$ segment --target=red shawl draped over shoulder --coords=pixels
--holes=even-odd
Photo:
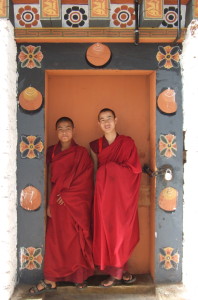
[[[52,185],[49,202],[51,214],[51,218],[48,218],[47,226],[45,254],[44,275],[46,279],[54,281],[70,281],[80,283],[93,274],[94,268],[92,254],[92,243],[90,233],[90,227],[91,211],[93,192],[93,164],[86,149],[73,143],[69,149],[60,152],[52,157],[51,166],[51,183]],[[61,195],[64,205],[57,204],[57,195]]]
[[[138,198],[142,168],[141,167],[134,142],[130,137],[119,135],[114,142],[104,149],[98,154],[98,161],[99,167],[96,176],[96,180],[94,204],[94,239],[93,243],[94,263],[99,266],[101,270],[105,270],[106,267],[112,266],[118,268],[123,267],[127,262],[132,251],[139,240],[138,205]]]

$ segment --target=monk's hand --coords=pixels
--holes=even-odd
[[[51,218],[51,214],[50,207],[48,204],[47,209],[47,216]]]
[[[57,198],[58,196],[57,203],[60,205],[64,205],[64,202],[60,195],[58,193]]]

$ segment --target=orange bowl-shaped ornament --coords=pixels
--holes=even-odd
[[[165,113],[168,114],[172,114],[176,112],[177,110],[177,104],[175,100],[175,91],[172,89],[169,88],[165,90],[159,95],[157,103],[160,110]]]
[[[88,48],[86,53],[86,57],[89,63],[93,65],[93,66],[97,66],[97,67],[105,65],[110,59],[111,55],[111,51],[110,51],[109,47],[101,43],[95,43]]]
[[[28,186],[21,191],[20,200],[20,204],[25,210],[29,210],[30,211],[35,210],[39,208],[41,204],[41,195],[40,191],[33,186]]]
[[[177,204],[178,195],[178,191],[172,187],[168,187],[164,189],[160,193],[158,201],[160,208],[166,211],[167,211],[171,212],[176,210]]]
[[[29,111],[33,111],[39,109],[42,104],[42,96],[40,92],[36,89],[33,87],[29,87],[22,91],[19,97],[19,103],[22,108]]]

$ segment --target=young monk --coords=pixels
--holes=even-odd
[[[98,123],[104,135],[103,137],[90,143],[91,153],[95,167],[97,170],[95,184],[94,209],[94,228],[93,247],[94,263],[101,270],[110,276],[100,284],[104,287],[109,287],[117,284],[122,278],[125,283],[131,283],[135,281],[135,277],[127,271],[127,262],[131,254],[139,239],[138,208],[138,195],[140,184],[140,180],[142,169],[138,157],[136,147],[133,140],[129,136],[119,135],[116,131],[117,118],[114,111],[108,108],[104,108],[99,112],[98,119]]]
[[[90,234],[90,227],[91,211],[93,192],[93,163],[86,149],[76,144],[73,139],[74,125],[73,121],[67,117],[62,117],[56,121],[56,130],[58,139],[58,143],[48,148],[47,153],[47,163],[51,168],[51,188],[47,212],[48,217],[46,235],[45,255],[44,264],[44,279],[40,283],[29,290],[30,294],[39,294],[45,291],[50,291],[56,289],[56,281],[67,281],[75,283],[77,287],[82,288],[86,287],[86,279],[93,274],[94,267],[92,255],[92,244]]]

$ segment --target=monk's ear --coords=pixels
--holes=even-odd
[[[114,120],[115,122],[116,125],[118,120],[116,116]]]

